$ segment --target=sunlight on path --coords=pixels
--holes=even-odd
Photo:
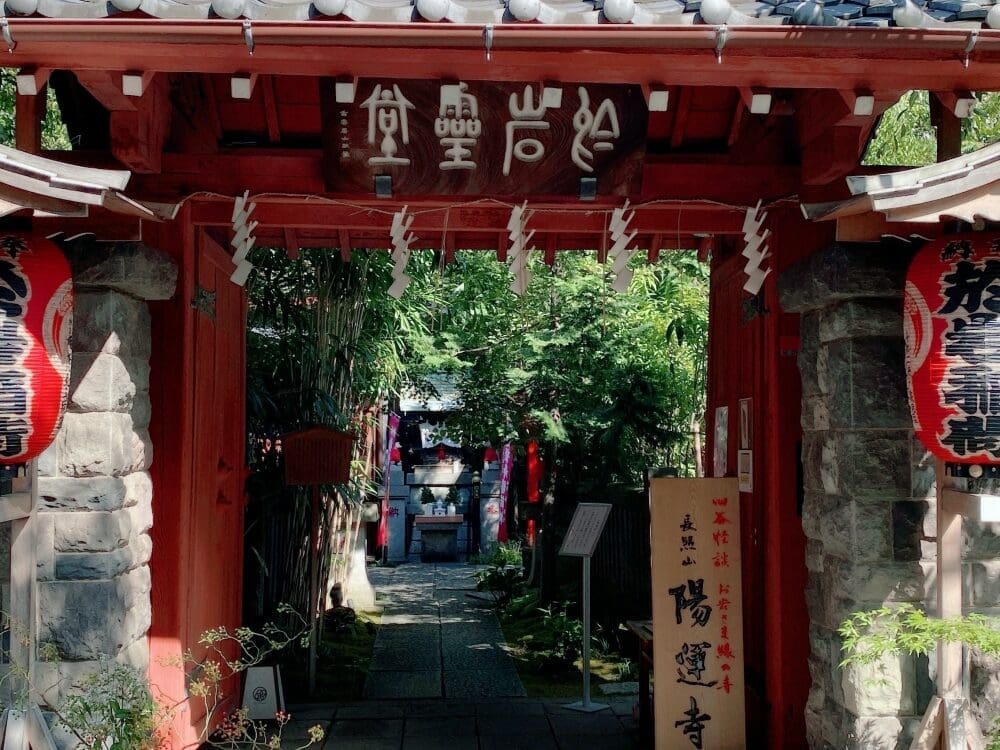
[[[405,565],[394,569],[375,569],[369,574],[385,608],[377,639],[370,673],[365,688],[365,697],[369,699],[390,699],[523,697],[525,693],[512,659],[506,651],[503,634],[496,617],[486,604],[466,595],[475,590],[474,567],[466,565]]]
[[[600,714],[584,715],[565,709],[570,700],[527,699],[496,618],[488,606],[466,595],[475,590],[474,566],[411,564],[392,569],[373,569],[368,572],[384,611],[363,702],[289,707],[293,718],[281,747],[292,750],[309,725],[321,724],[328,735],[322,750],[637,750],[636,726],[632,716],[632,698],[606,700],[612,708]]]

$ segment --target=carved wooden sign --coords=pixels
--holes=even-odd
[[[647,118],[646,104],[640,87],[568,83],[551,84],[359,79],[353,104],[335,103],[333,81],[324,86],[324,143],[328,186],[332,192],[373,192],[377,175],[390,175],[393,195],[438,194],[481,195],[581,194],[581,178],[596,178],[597,194],[630,195],[640,191]]]

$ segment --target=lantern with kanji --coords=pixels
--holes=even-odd
[[[73,292],[70,268],[61,250],[47,239],[28,235],[0,234],[0,465],[19,464],[36,457],[51,444],[60,425],[65,408],[69,383],[70,361],[69,340],[72,328]]]
[[[925,246],[912,261],[906,279],[904,306],[904,329],[909,396],[915,429],[922,442],[937,458],[954,463],[1000,463],[1000,239],[997,235],[971,234],[943,238]]]

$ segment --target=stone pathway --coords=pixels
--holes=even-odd
[[[365,699],[400,699],[521,697],[525,695],[513,661],[505,649],[504,637],[496,617],[486,604],[466,595],[475,590],[474,567],[466,565],[406,565],[396,568],[373,569],[370,576],[384,610],[365,691]]]
[[[289,707],[293,720],[285,729],[282,746],[287,750],[302,747],[309,727],[320,723],[327,735],[322,750],[629,750],[639,747],[632,713],[633,697],[602,700],[612,708],[590,716],[565,709],[572,700],[528,699],[506,647],[498,621],[489,608],[466,595],[475,588],[472,567],[464,565],[406,565],[393,569],[375,569],[369,572],[384,610],[363,702]]]

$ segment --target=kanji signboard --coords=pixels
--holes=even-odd
[[[641,87],[567,83],[557,84],[359,79],[353,104],[334,104],[327,85],[325,93],[327,178],[331,191],[371,193],[376,175],[391,175],[393,194],[474,194],[481,195],[580,194],[582,177],[594,177],[600,194],[628,195],[640,191],[647,113]]]
[[[1000,463],[1000,236],[979,233],[942,238],[925,246],[913,260],[907,274],[904,304],[904,331],[909,394],[915,430],[926,447],[941,460],[962,463]]]
[[[650,491],[654,648],[656,749],[694,748],[698,750],[741,750],[746,747],[743,649],[739,493],[736,478],[708,479],[653,478]]]

